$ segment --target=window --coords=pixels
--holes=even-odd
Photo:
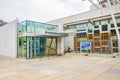
[[[117,23],[117,26],[120,27],[120,23]]]
[[[111,24],[111,28],[114,28],[114,24]]]
[[[110,32],[111,36],[115,36],[116,35],[116,31],[115,30],[111,30],[111,34]]]
[[[95,25],[95,28],[99,28],[98,24],[96,27]]]
[[[86,36],[86,33],[79,33],[78,32],[77,37],[84,38],[86,38],[87,34]]]
[[[102,31],[107,31],[108,29],[107,25],[102,25]]]
[[[92,39],[93,38],[92,34],[89,34],[88,37],[88,39]]]
[[[95,30],[94,32],[94,36],[99,36],[100,35],[100,31],[99,30]]]
[[[88,33],[91,33],[92,31],[92,26],[88,26]]]
[[[102,45],[109,45],[109,41],[102,41]]]

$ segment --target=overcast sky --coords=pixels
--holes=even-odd
[[[0,0],[0,19],[4,20],[5,21],[10,21],[17,18],[21,21],[26,20],[30,20],[42,22],[46,22],[52,20],[64,17],[71,15],[73,15],[79,13],[84,12],[89,10],[89,6],[91,5],[87,0],[83,2],[82,0]]]

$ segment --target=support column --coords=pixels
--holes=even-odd
[[[64,37],[58,37],[58,54],[64,54]],[[58,30],[59,32],[63,32],[63,25],[64,24],[60,23],[58,25]]]

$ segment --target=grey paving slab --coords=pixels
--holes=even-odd
[[[49,57],[49,59],[45,57],[46,58],[38,59],[32,59],[28,60],[22,59],[16,59],[4,57],[0,57],[0,80],[120,80],[120,58],[114,58],[99,56],[101,57],[91,56],[86,56],[88,57],[77,55],[78,56],[72,55],[65,55],[67,56],[55,57]]]

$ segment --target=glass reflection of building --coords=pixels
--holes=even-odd
[[[33,58],[46,56],[55,55],[57,54],[57,37],[55,36],[50,36],[50,35],[48,36],[47,32],[52,32],[52,31],[56,33],[58,31],[58,27],[55,25],[51,25],[38,22],[36,22],[27,20],[25,21],[24,21],[18,24],[18,52],[17,56],[20,57],[29,58]]]

